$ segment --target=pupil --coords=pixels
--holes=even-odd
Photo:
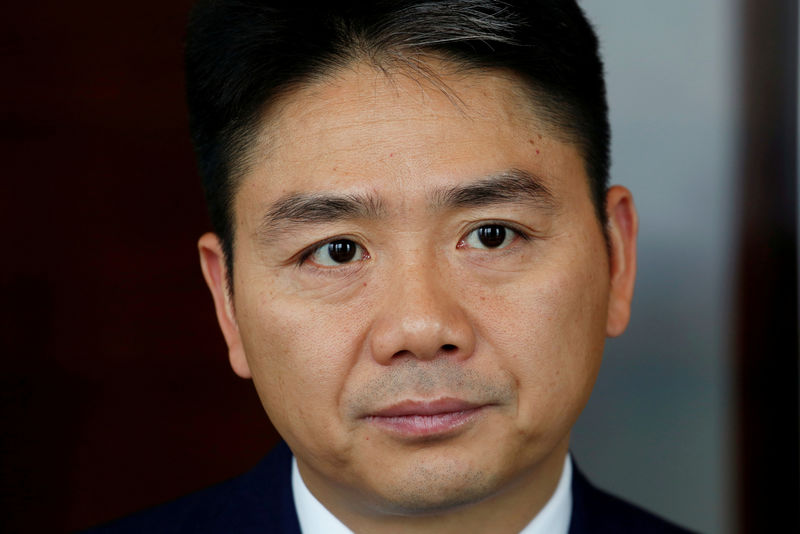
[[[331,259],[338,263],[344,263],[353,259],[356,253],[356,247],[354,242],[347,240],[342,240],[338,241],[335,241],[328,244],[328,251]]]
[[[499,246],[504,242],[506,235],[506,231],[505,227],[497,225],[491,225],[489,226],[485,226],[478,229],[478,237],[482,244],[487,247],[494,248]]]

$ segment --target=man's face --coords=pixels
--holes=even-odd
[[[225,306],[217,272],[218,309],[236,372],[252,378],[272,422],[294,452],[307,485],[324,501],[341,497],[373,511],[410,514],[428,512],[476,502],[533,479],[563,462],[570,429],[588,398],[597,373],[607,331],[615,335],[627,319],[626,302],[621,319],[615,305],[614,268],[592,203],[582,160],[575,146],[556,141],[528,110],[529,105],[511,79],[491,74],[442,75],[448,94],[428,83],[399,74],[389,78],[364,65],[285,97],[254,152],[253,162],[234,198],[235,229],[234,298]],[[201,243],[207,277],[222,264],[217,247]]]

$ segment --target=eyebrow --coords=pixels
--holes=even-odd
[[[554,209],[556,205],[555,198],[542,179],[526,171],[518,169],[511,169],[495,174],[471,183],[462,184],[434,192],[432,196],[432,204],[435,209],[460,208],[474,208],[500,204],[512,204],[531,203],[543,209]]]
[[[343,220],[360,218],[373,219],[381,217],[386,211],[380,198],[372,194],[348,194],[344,195],[332,193],[297,193],[291,194],[276,201],[262,219],[259,230],[263,232],[285,229],[296,224],[314,224],[329,223]]]
[[[328,223],[356,219],[378,219],[385,215],[387,210],[381,198],[374,194],[342,194],[326,193],[296,193],[285,196],[272,204],[259,225],[258,234],[268,235],[272,232],[291,229],[295,225]],[[430,207],[436,211],[446,209],[468,209],[500,204],[515,204],[528,203],[544,209],[553,209],[556,205],[555,198],[539,177],[519,169],[510,169],[480,179],[473,182],[435,190],[430,196]]]

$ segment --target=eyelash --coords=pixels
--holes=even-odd
[[[308,264],[311,256],[324,247],[338,241],[351,241],[363,250],[363,257],[359,260],[352,262],[342,263],[341,268],[370,258],[369,252],[358,241],[347,236],[336,236],[314,244],[301,251],[297,257],[296,264],[299,267]],[[466,241],[471,234],[480,228],[492,226],[499,226],[514,233],[514,241],[518,238],[525,242],[531,241],[532,237],[529,233],[515,225],[502,221],[481,221],[480,224],[475,225],[465,232],[458,242],[455,248],[462,248],[466,245]],[[325,272],[336,268],[314,265],[315,269],[316,268]],[[513,242],[499,250],[504,252]]]
[[[508,231],[511,231],[514,235],[511,242],[501,249],[487,249],[490,250],[506,251],[512,244],[518,238],[525,242],[529,241],[533,238],[531,234],[518,226],[504,221],[481,221],[480,223],[475,225],[465,232],[457,244],[457,248],[462,248],[466,245],[466,241],[472,233],[482,228],[494,226],[501,227]],[[486,249],[474,249],[477,250],[488,250]]]
[[[309,259],[318,251],[334,242],[341,241],[350,241],[356,244],[356,246],[362,249],[363,253],[363,257],[355,262],[342,263],[341,267],[353,264],[370,258],[369,253],[364,246],[360,244],[357,240],[347,236],[336,236],[314,244],[301,251],[297,257],[296,264],[299,267],[310,263]],[[329,271],[335,268],[315,265],[314,267],[322,271]]]

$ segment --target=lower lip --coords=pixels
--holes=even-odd
[[[396,434],[409,437],[434,437],[447,435],[473,421],[477,416],[482,408],[478,407],[466,410],[427,415],[410,415],[383,417],[379,416],[371,416],[367,418],[370,423]]]

